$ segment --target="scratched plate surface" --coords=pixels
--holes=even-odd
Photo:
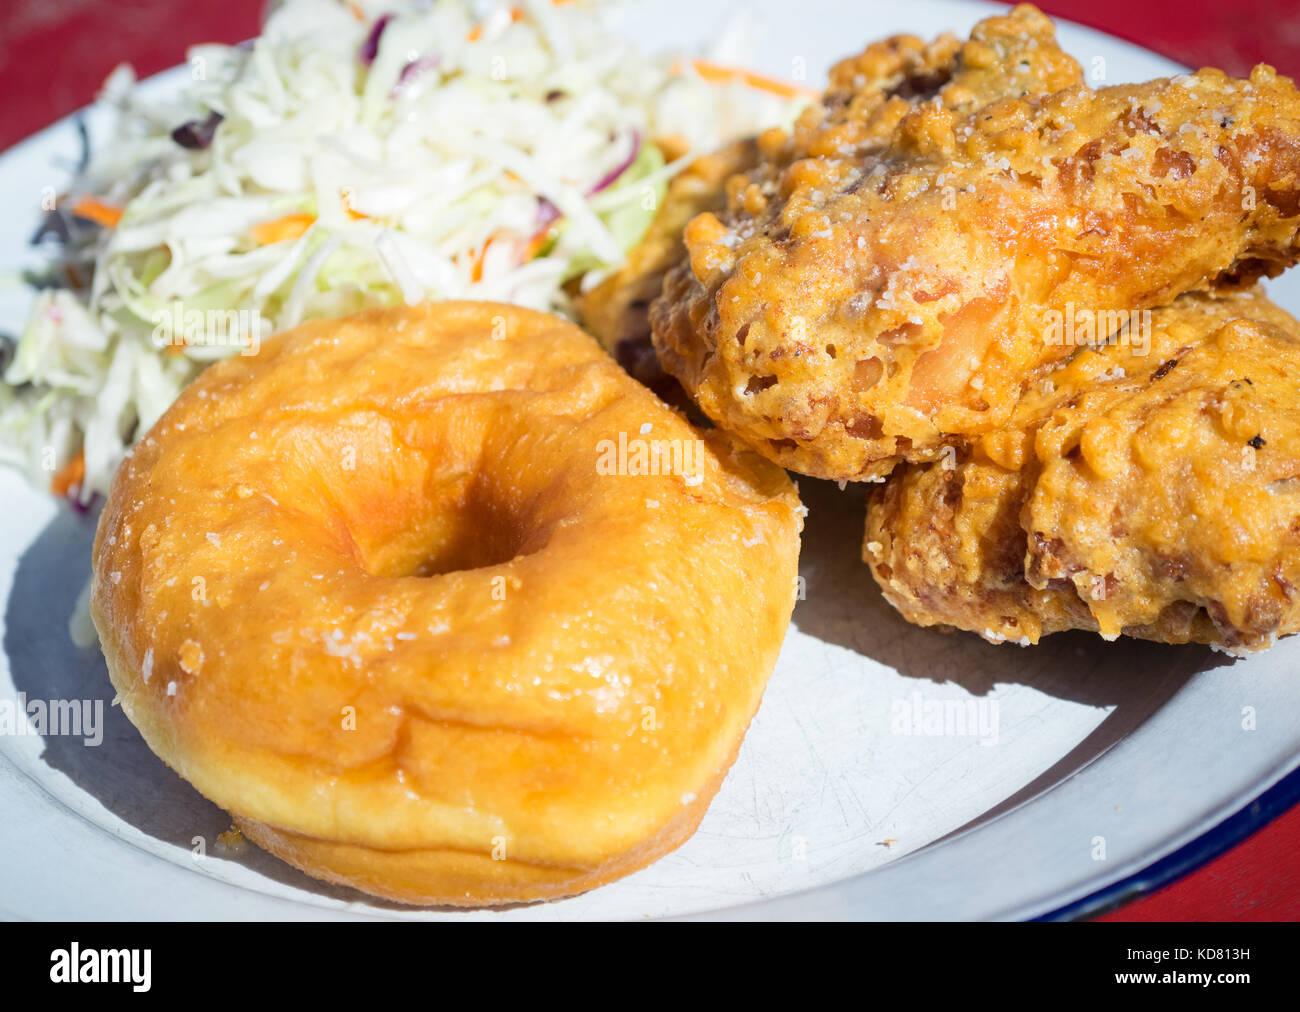
[[[1288,704],[1300,641],[1286,641],[1267,655],[1236,663],[1202,648],[1104,642],[1083,633],[1052,637],[1038,648],[992,647],[971,636],[948,636],[908,626],[883,602],[859,556],[863,494],[804,479],[800,487],[809,509],[801,566],[806,588],[769,689],[737,761],[695,836],[676,852],[622,881],[574,899],[498,912],[414,911],[316,882],[251,846],[228,852],[215,842],[230,820],[155,758],[116,707],[101,657],[71,644],[66,624],[88,573],[94,520],[57,509],[10,472],[0,472],[5,524],[0,531],[0,700],[82,699],[103,704],[102,741],[93,747],[76,737],[0,733],[0,916],[46,918],[633,918],[702,915],[721,917],[1012,918],[1043,914],[1116,881],[1198,836],[1293,769],[1300,749],[1300,709]],[[802,59],[814,78],[861,43],[894,32],[965,31],[990,8],[971,3],[691,2],[649,4],[625,29],[651,46],[703,46],[746,7],[761,70],[787,77]],[[25,245],[43,186],[61,183],[78,148],[73,127],[65,121],[0,158],[0,186],[12,208],[0,240],[0,273],[32,263]],[[1064,46],[1111,84],[1175,72],[1167,60],[1097,33],[1062,24]],[[0,331],[20,329],[31,295],[14,285],[0,291]],[[1289,309],[1300,312],[1300,284],[1282,281],[1271,292]],[[164,92],[179,80],[174,72],[150,83]]]

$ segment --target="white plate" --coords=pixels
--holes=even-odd
[[[1300,638],[1250,660],[1233,662],[1202,648],[1104,642],[1083,633],[1052,637],[1038,648],[992,647],[969,635],[947,636],[908,626],[884,604],[859,556],[862,497],[807,480],[801,483],[810,511],[801,568],[808,585],[770,688],[737,761],[695,837],[643,872],[575,899],[499,912],[412,911],[317,883],[251,846],[229,854],[214,842],[230,821],[157,760],[117,709],[101,658],[71,646],[65,625],[88,571],[93,522],[28,491],[14,474],[1,473],[6,524],[0,530],[0,600],[4,600],[0,698],[103,700],[105,733],[98,748],[71,737],[0,736],[0,914],[36,918],[260,918],[419,917],[561,919],[683,916],[909,918],[1022,918],[1042,915],[1116,883],[1211,828],[1298,765],[1300,713],[1287,686],[1300,659]],[[758,30],[759,69],[787,77],[802,59],[813,77],[864,42],[900,30],[929,37],[948,28],[964,33],[993,6],[951,2],[873,3],[819,0],[719,3],[654,3],[627,28],[648,46],[690,46],[708,39],[738,10],[747,7]],[[74,128],[64,121],[0,157],[0,188],[16,206],[0,239],[0,273],[32,262],[27,246],[43,186],[60,185],[78,149]],[[1061,24],[1064,46],[1111,84],[1178,71],[1161,57],[1089,30]],[[900,716],[929,704],[965,706],[997,725],[997,734],[901,734]],[[0,295],[0,331],[20,328],[31,296],[14,290]],[[1281,282],[1271,292],[1289,309],[1300,312],[1300,283]],[[163,91],[179,81],[174,71],[149,85]]]

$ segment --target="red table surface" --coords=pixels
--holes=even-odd
[[[264,0],[227,0],[199,3],[169,0],[5,0],[0,17],[0,150],[87,103],[116,63],[131,62],[142,78],[181,62],[187,45],[205,41],[235,42],[256,34]],[[1256,62],[1270,62],[1282,72],[1300,77],[1300,5],[1294,0],[1236,0],[1230,3],[1189,3],[1184,0],[1042,0],[1044,11],[1123,37],[1193,67],[1213,65],[1240,76]],[[1177,920],[1300,920],[1300,864],[1292,856],[1300,852],[1300,805],[1209,864],[1161,890],[1100,918],[1112,921]]]

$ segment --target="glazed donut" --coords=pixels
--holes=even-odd
[[[208,798],[231,812],[244,835],[311,875],[408,904],[483,905],[554,898],[583,891],[647,865],[691,835],[734,757],[772,670],[792,611],[802,509],[787,475],[720,432],[700,433],[620,370],[590,337],[559,318],[494,303],[439,303],[310,323],[204,371],[125,461],[116,476],[95,537],[92,613],[122,707],[155,752]]]

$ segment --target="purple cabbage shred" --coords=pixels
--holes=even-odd
[[[640,153],[642,146],[642,138],[639,131],[633,130],[631,138],[632,143],[630,153],[625,159],[605,176],[588,192],[588,196],[597,194],[608,188],[615,182],[634,164]]]
[[[208,148],[212,142],[217,128],[224,118],[222,114],[213,111],[205,119],[188,121],[171,132],[172,139],[179,145],[190,150],[200,150]]]
[[[380,40],[384,30],[393,18],[393,14],[386,14],[379,17],[375,22],[359,50],[359,58],[362,64],[368,67],[372,65],[378,54]]]

